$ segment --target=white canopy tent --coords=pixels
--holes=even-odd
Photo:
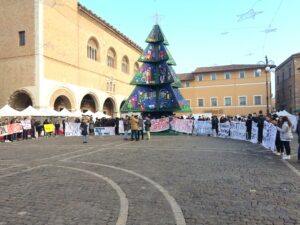
[[[65,108],[64,109],[59,112],[58,112],[61,117],[73,117],[73,113],[68,110]]]
[[[70,117],[82,117],[83,112],[82,114],[81,110],[77,110],[73,112],[72,111],[72,116]]]
[[[98,111],[99,112],[94,113],[93,117],[96,118],[104,118],[102,117],[107,118],[111,118],[111,116],[107,115],[102,112]]]
[[[89,110],[83,113],[82,114],[82,115],[87,116],[93,116],[95,114],[91,111]]]
[[[21,116],[40,116],[41,114],[41,112],[40,111],[36,109],[31,106],[28,106],[28,107],[20,112]]]
[[[40,112],[40,116],[45,116],[54,117],[58,117],[60,116],[59,112],[50,108],[43,108],[45,109],[41,109]]]
[[[10,117],[17,116],[21,116],[20,111],[18,111],[12,108],[8,105],[5,105],[4,107],[0,109],[0,117]]]

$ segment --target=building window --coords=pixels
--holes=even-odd
[[[279,84],[280,80],[279,79],[279,75],[277,75],[276,79],[277,77],[277,84]]]
[[[211,73],[211,80],[216,80],[216,73]]]
[[[231,106],[232,104],[232,98],[230,97],[225,97],[224,100],[224,105],[227,106]]]
[[[290,67],[289,70],[289,79],[292,75],[292,72]]]
[[[285,78],[285,73],[283,71],[282,75],[282,79],[284,82]]]
[[[239,104],[240,106],[244,106],[247,105],[247,100],[246,96],[239,96]]]
[[[92,60],[96,61],[98,57],[97,58],[98,50],[98,43],[94,38],[90,38],[92,39],[89,39],[87,46],[87,57]]]
[[[200,99],[198,99],[198,107],[204,107],[204,99],[202,98]]]
[[[106,91],[110,93],[115,93],[115,88],[116,90],[115,83],[114,81],[107,81],[107,87]]]
[[[26,42],[26,39],[25,36],[26,38],[25,33],[26,35],[25,31],[20,31],[19,34],[19,46],[25,46]]]
[[[255,69],[254,76],[255,77],[260,77],[261,75],[261,69],[257,69],[256,71]]]
[[[239,78],[241,79],[245,78],[245,72],[244,71],[240,71],[239,74]]]
[[[200,74],[198,76],[198,81],[202,81],[203,80],[203,76],[204,75]]]
[[[114,50],[115,49],[110,48],[108,51],[107,56],[107,66],[114,68],[116,68],[116,54]]]
[[[262,105],[262,96],[254,96],[254,105]]]
[[[231,74],[228,72],[227,71],[224,75],[224,78],[227,79],[231,79]]]
[[[212,97],[211,100],[211,105],[212,107],[216,107],[218,105],[217,102],[217,98],[216,97]]]
[[[190,87],[190,83],[189,82],[185,82],[185,86],[188,87]]]
[[[122,72],[127,73],[129,73],[129,61],[127,56],[124,56],[122,60]]]

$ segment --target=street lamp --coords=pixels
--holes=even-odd
[[[268,60],[268,58],[269,57],[265,56],[265,62],[261,61],[259,63],[260,65],[264,65],[264,67],[266,78],[266,113],[268,116],[270,112],[269,107],[269,88],[268,83],[269,85],[268,76],[268,72],[271,72],[271,68],[274,68],[275,66],[273,61],[272,60]]]

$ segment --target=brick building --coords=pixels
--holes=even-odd
[[[118,115],[122,104],[131,92],[133,87],[128,85],[134,73],[139,67],[137,60],[142,52],[141,48],[123,34],[75,0],[0,0],[0,13],[2,20],[0,20],[0,74],[1,78],[0,87],[0,107],[6,104],[20,110],[30,105],[37,108],[44,108],[49,107],[59,110],[66,108],[70,110],[82,110],[103,111],[110,115]]]
[[[276,108],[279,110],[285,110],[291,113],[295,111],[300,111],[300,53],[292,55],[283,62],[277,67],[275,72],[276,94]]]

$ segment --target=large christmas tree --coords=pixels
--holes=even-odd
[[[148,45],[140,57],[138,61],[143,63],[138,73],[135,74],[133,79],[130,84],[137,85],[121,109],[121,112],[141,112],[144,114],[151,115],[152,117],[167,116],[173,114],[173,112],[191,112],[190,108],[178,89],[182,85],[172,66],[176,64],[173,58],[167,48],[168,42],[161,30],[160,26],[156,24],[146,39]]]

